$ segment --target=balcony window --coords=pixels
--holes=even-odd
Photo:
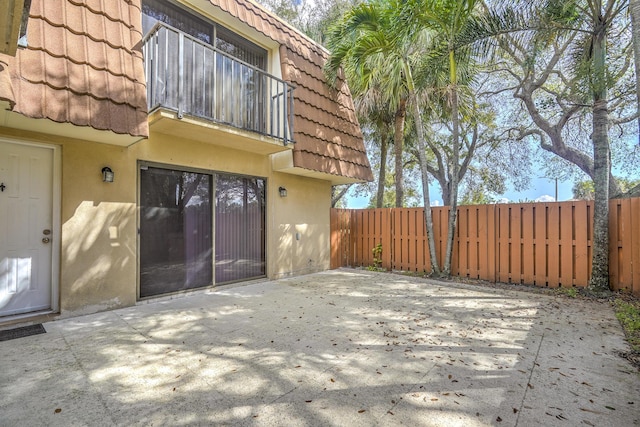
[[[191,13],[174,3],[164,0],[144,0],[142,7],[142,21],[144,34],[148,34],[158,22],[164,23],[222,51],[244,62],[266,71],[267,57],[267,51],[255,44],[224,27]]]
[[[225,27],[194,14],[173,2],[160,0],[143,0],[142,24],[145,35],[143,42],[143,51],[147,81],[147,99],[150,113],[159,108],[176,111],[180,119],[184,114],[216,122],[279,139],[286,144],[292,142],[293,100],[293,87],[288,83],[266,72],[268,61],[267,51]]]

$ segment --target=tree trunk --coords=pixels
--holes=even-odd
[[[452,156],[450,164],[451,169],[449,183],[450,187],[449,202],[448,229],[446,251],[443,269],[443,273],[448,276],[451,274],[451,263],[453,252],[457,213],[458,180],[460,143],[459,128],[460,124],[459,119],[456,68],[453,49],[450,53],[451,83],[451,90],[452,124],[453,128],[452,133]]]
[[[333,186],[331,191],[332,195],[331,202],[331,208],[335,208],[337,204],[344,196],[346,194],[353,184],[349,184],[345,186],[338,192],[336,192],[336,186]]]
[[[606,33],[602,22],[595,21],[593,44],[593,73],[592,80],[594,101],[593,110],[593,127],[592,138],[594,157],[594,227],[592,243],[592,273],[589,285],[590,290],[600,293],[609,291],[609,235],[608,231],[609,203],[609,175],[611,170],[610,151],[608,136],[608,110],[605,68],[606,54]]]
[[[395,207],[402,207],[404,199],[403,172],[403,153],[404,131],[406,112],[406,106],[407,100],[403,98],[400,102],[395,115],[394,135],[395,171],[395,180],[396,196]]]
[[[431,274],[436,275],[440,274],[439,264],[438,263],[433,230],[433,226],[432,211],[430,203],[429,178],[428,173],[426,155],[425,153],[426,147],[424,136],[422,119],[415,95],[412,93],[410,101],[412,106],[417,134],[418,158],[420,166],[423,195],[424,212],[426,231],[428,242],[430,261]]]
[[[632,34],[634,58],[635,69],[637,104],[637,111],[640,112],[640,0],[629,0],[629,9],[632,25]],[[640,144],[640,118],[638,118],[638,125],[639,131],[638,136]]]
[[[383,208],[384,198],[384,192],[386,177],[386,167],[387,157],[388,143],[388,139],[387,131],[382,129],[386,126],[382,124],[379,129],[380,134],[381,138],[380,151],[380,163],[378,181],[376,199],[376,208]]]

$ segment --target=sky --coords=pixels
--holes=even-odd
[[[525,200],[542,202],[555,201],[555,181],[550,179],[541,178],[532,179],[528,190],[517,192],[511,189],[501,196],[500,202],[505,203],[509,201],[516,202]],[[564,201],[572,199],[572,191],[573,181],[558,181],[558,201]],[[347,208],[367,208],[369,200],[367,197],[355,197],[349,196],[347,199]],[[442,202],[439,187],[435,186],[430,186],[431,201],[432,206],[442,206]]]

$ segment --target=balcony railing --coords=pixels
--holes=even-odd
[[[147,84],[147,100],[150,113],[159,107],[175,111],[179,118],[189,115],[280,139],[285,145],[293,141],[293,86],[288,83],[237,59],[191,36],[159,22],[143,40],[143,51]]]

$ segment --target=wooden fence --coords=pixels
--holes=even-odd
[[[591,268],[591,244],[593,225],[593,203],[585,200],[567,202],[459,206],[452,266],[452,275],[498,282],[528,284],[546,287],[583,287],[588,284]],[[368,266],[374,264],[372,249],[378,244],[382,244],[382,267],[386,269],[419,272],[430,270],[429,253],[422,208],[394,208],[357,210],[331,209],[331,268],[346,266]],[[611,200],[610,205],[610,281],[613,289],[624,289],[640,296],[640,198]],[[446,247],[448,207],[434,207],[433,211],[434,233],[437,254],[441,267]]]

